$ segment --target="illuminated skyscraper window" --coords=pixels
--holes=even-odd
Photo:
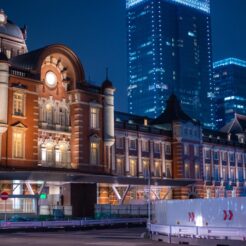
[[[214,96],[214,87],[212,77],[211,30],[210,25],[210,4],[209,0],[126,0],[127,16],[128,80],[128,105],[129,113],[133,114],[144,115],[154,118],[158,117],[164,110],[166,106],[166,101],[172,92],[178,96],[185,112],[193,118],[197,118],[207,126],[212,127],[212,123],[214,116],[214,111],[212,107],[212,100]]]

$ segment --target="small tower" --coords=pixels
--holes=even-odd
[[[112,84],[112,83],[108,78],[108,68],[106,71],[106,80],[102,83],[102,87],[104,96],[104,140],[105,146],[110,147],[114,144],[115,139],[114,138],[114,95],[115,89]]]
[[[4,53],[0,52],[0,103],[1,107],[0,114],[0,136],[1,138],[1,134],[5,132],[7,130],[8,108],[8,91],[9,71],[9,64],[8,59]]]

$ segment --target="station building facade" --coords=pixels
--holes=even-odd
[[[0,34],[2,42],[0,57],[0,168],[1,191],[9,191],[10,197],[7,208],[9,212],[19,212],[49,214],[53,208],[62,208],[67,215],[81,216],[92,215],[94,203],[102,204],[145,203],[147,195],[151,190],[151,199],[183,199],[201,197],[239,196],[244,194],[246,156],[245,151],[245,117],[241,116],[239,122],[234,121],[221,132],[202,129],[200,122],[193,119],[183,112],[176,96],[172,95],[168,100],[166,109],[158,118],[152,119],[114,111],[114,88],[108,78],[99,86],[86,81],[83,67],[75,53],[65,45],[55,44],[28,52],[25,43],[26,31],[9,21],[5,13],[0,11]],[[47,194],[47,199],[43,200],[39,199],[41,193]],[[4,207],[0,202],[0,211]]]

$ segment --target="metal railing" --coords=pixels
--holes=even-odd
[[[93,220],[89,220],[85,219],[81,220],[70,220],[48,221],[39,221],[17,222],[12,222],[6,221],[0,222],[0,230],[5,229],[23,229],[48,228],[55,228],[80,227],[101,226],[115,225],[124,224],[144,224],[146,223],[146,219],[142,218],[125,218],[121,219],[113,219]]]

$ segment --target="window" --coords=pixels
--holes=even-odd
[[[13,157],[16,158],[24,158],[24,132],[22,131],[14,131],[13,134]]]
[[[25,96],[24,94],[15,92],[13,96],[13,115],[18,116],[24,116],[25,104]]]
[[[207,180],[211,180],[211,171],[210,164],[206,164],[205,167],[205,179]]]
[[[206,159],[210,159],[210,149],[205,149],[205,157]]]
[[[154,152],[156,153],[160,153],[160,143],[154,143]]]
[[[243,182],[243,168],[242,167],[238,167],[238,176],[239,182]]]
[[[116,138],[116,148],[119,149],[123,149],[124,144],[123,140],[124,142],[124,138]]]
[[[11,50],[6,50],[6,55],[9,60],[11,57]]]
[[[235,158],[234,153],[229,153],[229,156],[230,162],[234,162],[235,160]]]
[[[194,149],[194,156],[198,157],[199,155],[199,146],[196,146],[195,144]]]
[[[215,181],[219,181],[219,167],[220,166],[216,165],[214,167],[214,177]]]
[[[154,176],[157,177],[161,177],[161,162],[159,161],[155,161],[154,164]]]
[[[172,178],[172,167],[171,163],[166,163],[166,177],[168,178]]]
[[[218,160],[219,159],[218,156],[218,151],[214,151],[213,157],[214,155],[214,160]]]
[[[92,142],[90,146],[90,163],[94,165],[98,165],[99,163],[99,143]]]
[[[142,144],[142,151],[144,152],[148,152],[149,150],[149,142],[148,141],[144,141],[143,139]]]
[[[242,162],[243,158],[243,154],[242,153],[238,153],[237,156],[238,161],[241,162]]]
[[[142,165],[143,163],[143,174],[144,178],[148,178],[150,174],[149,171],[149,160],[143,160]]]
[[[233,182],[235,182],[235,168],[231,168],[230,171],[230,180]]]
[[[91,107],[90,110],[90,125],[91,129],[95,129],[99,128],[99,109],[94,107]]]
[[[117,158],[116,161],[116,171],[117,175],[122,176],[124,175],[124,159],[122,158]]]
[[[131,139],[130,138],[129,147],[131,150],[136,150],[136,140],[134,139],[135,140]]]
[[[185,178],[190,178],[190,164],[189,163],[185,163],[185,173],[184,174]]]
[[[47,164],[52,165],[54,162],[54,157],[53,159],[54,151],[54,145],[51,143],[47,143],[46,146],[46,160]]]
[[[184,155],[189,155],[189,145],[185,144],[184,147]]]
[[[170,144],[166,144],[165,147],[165,153],[168,155],[172,154],[171,153],[171,145]]]
[[[196,163],[195,166],[195,179],[200,179],[200,167],[198,163]]]
[[[227,181],[228,177],[227,172],[227,167],[223,166],[222,169],[222,175],[223,181]]]
[[[227,161],[227,152],[223,152],[222,159],[223,161]]]
[[[136,159],[130,159],[130,175],[132,176],[136,176],[137,174],[137,163]]]

